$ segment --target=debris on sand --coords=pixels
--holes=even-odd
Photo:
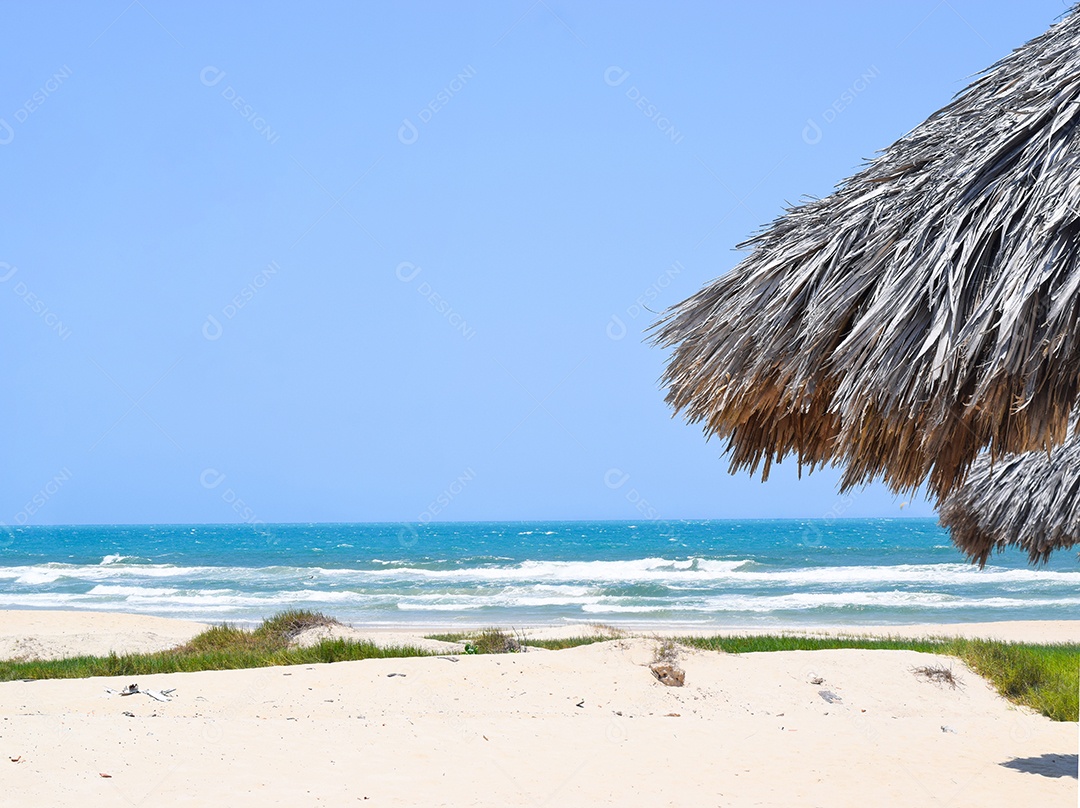
[[[136,683],[132,683],[120,691],[110,688],[105,688],[106,693],[110,695],[119,695],[123,697],[138,694],[142,694],[160,702],[167,702],[171,701],[175,692],[175,688],[160,690],[146,690],[140,689]]]
[[[948,685],[953,689],[963,686],[961,680],[955,676],[951,668],[940,665],[934,666],[923,666],[912,669],[913,674],[924,681],[940,685]]]
[[[685,682],[685,672],[680,668],[671,663],[655,663],[649,667],[654,676],[664,685],[682,687]]]

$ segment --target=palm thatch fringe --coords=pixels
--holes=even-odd
[[[941,524],[950,529],[953,541],[974,561],[983,567],[993,551],[1000,551],[1011,545],[1025,549],[1032,564],[1045,562],[1053,551],[1070,548],[1080,543],[1080,439],[1073,438],[1050,454],[1033,452],[1008,457],[993,463],[985,456],[976,461],[966,482],[942,501],[939,513]]]
[[[736,268],[670,310],[654,327],[656,344],[674,350],[663,378],[669,403],[707,433],[728,439],[732,468],[768,473],[771,463],[793,454],[804,467],[843,463],[845,490],[880,476],[896,491],[912,490],[924,482],[939,496],[958,486],[982,449],[993,455],[1051,448],[1063,442],[1080,387],[1080,128],[1080,17],[1075,7],[1068,17],[991,67],[956,99],[883,152],[828,197],[793,207],[745,245],[754,249]]]

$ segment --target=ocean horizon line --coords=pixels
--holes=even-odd
[[[434,520],[427,521],[382,519],[384,520],[274,521],[191,522],[66,522],[23,524],[0,523],[0,529],[41,528],[192,527],[201,526],[213,527],[278,526],[406,525],[427,526],[458,525],[507,525],[540,523],[557,525],[576,524],[659,525],[670,523],[697,524],[711,522],[816,522],[843,523],[879,521],[902,521],[939,523],[936,516],[878,516],[799,517],[795,516],[773,517],[673,517],[664,519],[648,518],[641,519],[541,518]]]

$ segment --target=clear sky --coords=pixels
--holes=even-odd
[[[1060,0],[633,4],[526,0],[492,3],[209,3],[112,0],[90,4],[4,3],[0,8],[0,171],[3,176],[0,305],[3,375],[0,520],[10,524],[165,522],[703,518],[932,515],[930,504],[873,486],[841,498],[833,469],[799,479],[789,461],[767,482],[728,474],[722,445],[670,415],[658,383],[666,356],[642,340],[655,315],[737,264],[735,246],[804,195],[820,195],[942,105],[977,72],[1046,28],[1068,8]]]

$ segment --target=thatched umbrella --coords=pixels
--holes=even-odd
[[[1031,564],[1045,562],[1053,551],[1069,548],[1080,543],[1080,439],[1073,437],[1051,453],[1033,452],[1006,457],[992,464],[987,455],[976,461],[966,482],[943,500],[939,512],[941,524],[950,529],[952,541],[982,567],[993,551],[1015,546],[1027,551]]]
[[[845,463],[844,489],[880,476],[895,490],[912,490],[925,481],[938,496],[957,486],[983,448],[994,454],[1050,448],[1063,442],[1080,387],[1080,135],[1080,13],[1070,15],[987,70],[955,100],[892,145],[829,196],[790,209],[748,244],[754,251],[733,270],[667,312],[656,328],[656,343],[675,348],[664,377],[668,402],[711,435],[728,439],[733,469],[768,472],[771,463],[791,454],[804,466]]]

